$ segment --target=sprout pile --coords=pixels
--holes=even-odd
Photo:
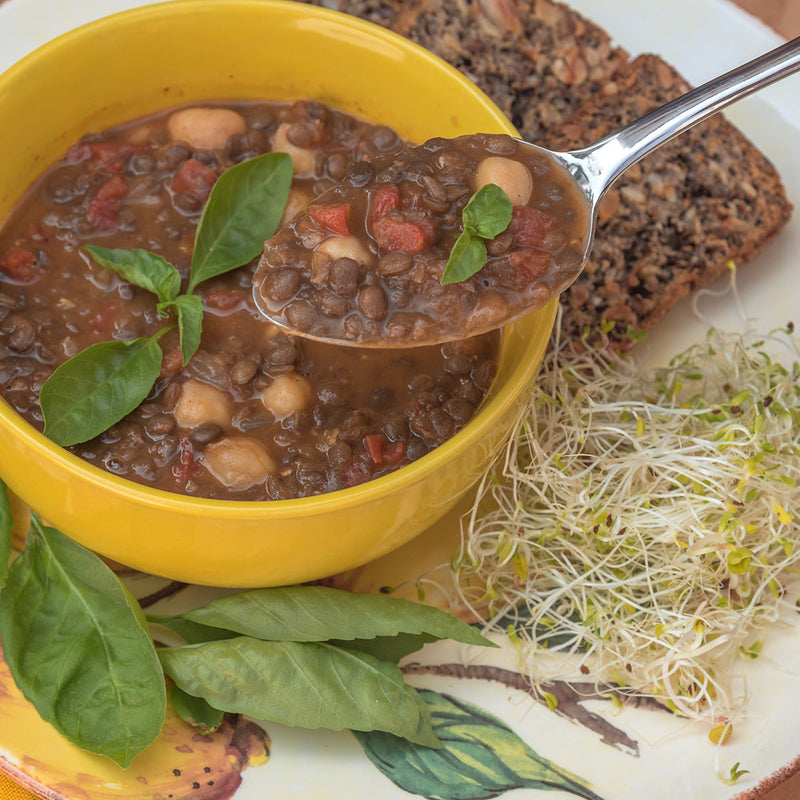
[[[778,618],[800,551],[800,373],[792,327],[755,339],[711,330],[704,340],[674,358],[668,367],[642,375],[633,361],[609,353],[564,346],[552,348],[509,447],[483,484],[463,530],[462,546],[453,567],[463,601],[513,637],[536,682],[536,660],[543,651],[567,655],[564,666],[614,693],[654,696],[684,715],[726,725],[745,700],[731,688],[730,672],[737,658],[758,656],[764,628]]]

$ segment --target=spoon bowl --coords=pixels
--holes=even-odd
[[[555,152],[518,139],[480,134],[435,140],[357,167],[339,184],[314,200],[267,242],[254,281],[254,302],[267,319],[299,336],[346,345],[383,348],[430,345],[477,335],[506,325],[539,308],[568,288],[580,274],[590,256],[599,205],[605,193],[625,171],[648,154],[732,103],[800,70],[800,37],[673,100],[579,151]],[[502,188],[507,206],[501,215],[499,198],[487,194],[487,185]],[[453,178],[453,164],[461,163],[462,183]],[[495,220],[504,214],[505,226]]]
[[[377,154],[369,163],[357,162],[342,182],[317,197],[267,242],[254,280],[254,303],[273,321],[308,338],[374,347],[399,347],[460,339],[506,325],[520,314],[520,308],[541,308],[577,276],[588,253],[589,206],[575,179],[546,152],[504,134],[471,134],[448,139],[436,138],[398,153]]]

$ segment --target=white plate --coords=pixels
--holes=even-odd
[[[495,680],[416,676],[414,683],[463,699],[504,720],[533,751],[588,783],[602,800],[727,800],[733,796],[759,798],[766,783],[800,754],[795,703],[800,684],[800,627],[793,613],[768,633],[761,658],[741,663],[740,685],[750,696],[746,715],[737,722],[734,738],[720,750],[709,744],[706,725],[681,720],[661,711],[615,707],[595,699],[582,704],[630,740],[627,746],[604,744],[596,731],[555,714],[523,692]],[[652,0],[649,4],[624,0],[574,0],[571,4],[607,29],[630,53],[658,52],[692,82],[698,84],[780,43],[779,37],[724,0]],[[345,797],[368,797],[374,800],[404,800],[414,796],[399,788],[367,760],[353,737],[346,733],[311,732],[264,723],[272,742],[272,757],[264,764],[246,769],[234,800],[260,800],[265,797],[335,800]],[[800,132],[799,77],[794,77],[738,105],[728,114],[778,166],[793,202],[800,207],[800,158],[796,155]],[[740,272],[738,284],[749,323],[762,330],[792,320],[800,301],[797,277],[800,227],[796,218],[766,252]],[[100,16],[144,3],[133,0],[96,0],[65,4],[60,0],[11,0],[0,7],[0,70],[59,33]],[[678,305],[644,345],[649,358],[661,363],[705,333],[707,324],[697,318],[688,300]],[[138,761],[116,782],[108,778],[103,793],[88,788],[91,781],[71,790],[65,783],[48,787],[68,800],[154,796],[143,788]],[[440,547],[444,561],[458,522],[452,514],[434,543],[417,540],[395,556],[385,559],[360,580],[380,583],[399,562],[432,557],[431,547]],[[0,681],[0,743],[0,769],[36,776],[35,755],[8,741],[7,697]],[[465,660],[474,665],[482,661],[515,670],[513,654],[454,652],[444,645],[426,647],[419,658],[428,664]],[[701,307],[709,319],[725,328],[741,328],[741,316],[728,298],[707,297]],[[575,797],[567,792],[520,788],[503,796],[550,799]],[[75,750],[74,771],[105,773],[100,761]],[[717,769],[725,773],[737,762],[749,772],[732,788],[717,777]],[[190,602],[184,592],[171,603]],[[157,787],[167,797],[168,782]]]

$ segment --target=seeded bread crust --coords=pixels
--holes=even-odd
[[[583,103],[588,102],[629,59],[624,49],[613,46],[607,33],[566,6],[546,0],[322,0],[311,0],[312,4],[335,8],[389,28],[421,45],[460,70],[483,90],[529,140],[534,141],[573,115]]]
[[[594,344],[603,339],[597,323],[615,323],[608,339],[619,348],[631,342],[628,333],[650,329],[681,298],[726,273],[730,261],[739,266],[754,257],[780,232],[792,213],[779,174],[763,154],[724,117],[717,115],[642,160],[625,173],[606,195],[600,208],[598,232],[588,265],[564,297],[563,332],[571,336],[587,335]],[[539,142],[554,149],[567,150],[590,144],[650,110],[686,92],[690,88],[680,75],[659,57],[644,54],[615,76],[593,101],[583,106],[570,120],[552,130]]]
[[[792,209],[776,169],[735,127],[719,115],[632,167],[609,193],[603,205],[590,263],[576,283],[563,295],[562,331],[596,346],[629,347],[636,335],[656,324],[679,299],[723,274],[731,261],[740,266],[761,251],[786,224]],[[657,56],[647,55],[632,59],[602,29],[562,3],[541,0],[311,0],[382,25],[419,43],[465,73],[505,112],[525,139],[563,150],[583,147],[690,88],[677,72]]]

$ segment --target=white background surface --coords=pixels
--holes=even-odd
[[[708,742],[705,727],[646,711],[624,710],[612,721],[642,743],[642,755],[638,760],[598,743],[596,735],[558,718],[539,705],[495,685],[481,690],[479,704],[511,723],[535,751],[594,783],[594,790],[606,800],[724,800],[749,789],[800,753],[795,707],[800,685],[800,638],[793,622],[770,635],[760,660],[742,665],[741,685],[752,697],[746,718],[737,723],[736,736],[719,754]],[[604,27],[633,55],[647,51],[661,54],[697,85],[775,46],[780,40],[774,33],[723,0],[573,0],[571,4]],[[275,749],[267,766],[247,770],[236,800],[259,800],[264,797],[339,800],[344,797],[369,797],[373,800],[409,798],[366,761],[354,740],[346,734],[311,733],[268,725]],[[800,77],[794,77],[735,107],[729,115],[779,167],[792,201],[800,207],[800,102]],[[11,0],[0,7],[0,71],[57,34],[102,15],[145,3],[128,0]],[[800,227],[796,216],[777,242],[739,273],[738,284],[748,322],[762,331],[796,316],[800,292],[797,287]],[[701,336],[707,326],[685,301],[674,309],[645,345],[649,358],[660,363]],[[703,298],[700,308],[712,321],[726,328],[741,328],[741,317],[728,298]],[[751,772],[731,789],[716,777],[717,756],[723,773],[738,761]],[[429,680],[425,685],[476,701],[474,686]],[[515,798],[568,798],[568,794],[514,791]],[[608,714],[606,703],[595,709]]]

